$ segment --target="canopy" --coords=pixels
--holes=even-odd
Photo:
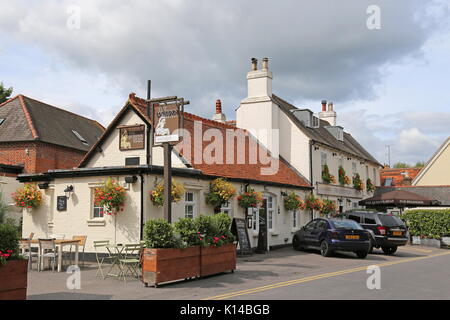
[[[365,199],[359,202],[360,205],[367,206],[397,206],[401,207],[408,206],[428,206],[439,205],[439,201],[434,200],[420,195],[415,193],[410,192],[401,190],[396,190],[382,194],[379,194],[371,198]]]

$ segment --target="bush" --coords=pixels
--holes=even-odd
[[[7,260],[16,260],[20,258],[19,251],[19,243],[20,237],[15,227],[7,224],[2,224],[0,227],[0,265],[5,264]]]
[[[235,239],[230,229],[232,221],[228,215],[224,213],[222,213],[212,216],[206,216],[202,215],[197,218],[196,222],[200,238],[200,244],[203,246],[221,246],[228,243],[232,243]]]
[[[427,238],[436,239],[440,239],[442,236],[450,234],[450,209],[440,210],[419,209],[417,210],[409,210],[404,213],[401,217],[406,223],[408,227],[410,234],[414,236],[419,236]]]
[[[177,242],[175,237],[174,230],[173,226],[164,219],[154,219],[146,222],[144,230],[146,247],[149,248],[173,248],[177,247]]]
[[[200,244],[200,242],[198,234],[198,230],[196,222],[193,219],[189,218],[180,218],[174,225],[174,232],[180,236],[180,240],[188,246],[195,246]]]

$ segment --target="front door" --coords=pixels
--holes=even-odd
[[[257,253],[265,253],[269,251],[268,242],[267,210],[267,202],[264,198],[262,207],[259,210],[259,227],[258,240]]]

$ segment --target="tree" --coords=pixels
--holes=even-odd
[[[10,97],[13,91],[13,88],[11,87],[7,89],[4,86],[2,82],[0,82],[0,104],[8,100]]]
[[[409,168],[410,166],[409,164],[401,162],[397,162],[399,163],[395,163],[393,167],[394,168],[398,169],[401,168]]]
[[[418,161],[415,166],[417,168],[423,168],[425,166],[425,162],[423,161]]]

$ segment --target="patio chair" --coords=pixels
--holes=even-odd
[[[80,252],[80,247],[82,247],[82,264],[84,268],[85,244],[86,246],[87,236],[73,236],[72,240],[80,240],[79,245],[79,254]],[[70,257],[70,262],[72,265],[72,246],[71,244],[69,253]]]
[[[41,271],[41,265],[43,266],[44,259],[46,258],[51,259],[52,272],[54,272],[55,267],[57,258],[59,253],[58,252],[56,248],[55,239],[38,239],[39,243],[39,252],[38,271]]]
[[[110,244],[109,240],[103,240],[101,241],[93,241],[96,259],[97,260],[98,268],[96,275],[97,277],[100,271],[100,273],[103,279],[105,279],[106,278],[103,272],[103,271],[102,267],[105,262],[105,261],[109,260],[109,262],[112,262],[114,258],[110,254],[109,250],[103,250],[103,252],[99,251],[102,249],[107,249],[107,248]],[[100,254],[104,254],[107,253],[107,256],[102,256],[101,258]]]
[[[141,244],[129,244],[125,245],[123,252],[124,254],[124,258],[119,260],[120,272],[119,277],[122,276],[126,284],[126,276],[129,275],[139,278],[139,273],[138,271],[140,263],[140,254],[143,246],[141,242]]]
[[[22,256],[28,260],[28,269],[31,270],[33,258],[36,258],[36,262],[39,263],[39,256],[37,252],[33,252],[32,250],[31,243],[31,238],[27,239],[24,239],[22,240],[20,245],[22,250]],[[37,269],[39,269],[39,266],[37,266]]]
[[[53,234],[48,237],[51,239],[63,240],[65,239],[65,235],[59,235]]]

